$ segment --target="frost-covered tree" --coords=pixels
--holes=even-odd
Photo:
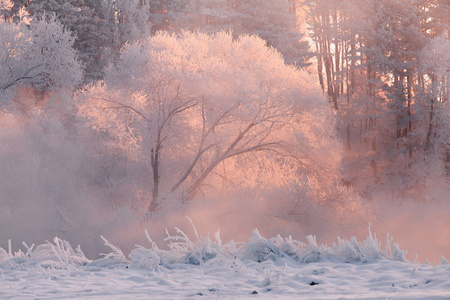
[[[282,0],[271,1],[261,0],[253,0],[249,1],[232,1],[233,10],[237,12],[237,19],[233,18],[235,23],[232,29],[241,34],[256,34],[267,41],[268,45],[274,47],[281,53],[285,59],[286,63],[293,64],[303,67],[311,56],[309,52],[309,47],[308,42],[303,39],[303,33],[301,33],[301,26],[300,19],[294,5],[296,1]]]
[[[450,83],[450,54],[448,50],[450,46],[450,39],[442,33],[441,35],[431,38],[429,42],[423,49],[419,58],[420,64],[418,70],[418,100],[415,106],[422,116],[418,121],[421,124],[420,131],[416,133],[422,141],[422,150],[425,157],[430,156],[436,161],[432,165],[428,165],[427,171],[442,176],[449,174],[450,160],[450,133],[448,129],[450,128],[450,112],[449,107],[450,91],[449,87]],[[426,163],[429,159],[424,159]]]
[[[0,3],[0,13],[4,19],[8,19],[10,17],[12,8],[14,7],[14,3],[10,0],[1,0]]]
[[[81,81],[81,66],[76,57],[75,51],[72,47],[74,40],[70,33],[54,18],[33,22],[29,25],[22,23],[17,24],[4,21],[0,21],[0,93],[3,107],[11,105],[13,101],[20,98],[21,88],[30,87],[43,94],[47,95],[65,90],[71,91]]]
[[[25,12],[24,8],[28,5],[29,1],[30,0],[1,0],[0,3],[0,14],[3,18],[5,20],[9,20],[15,22],[19,22],[23,19],[21,18]]]
[[[222,32],[214,35],[185,32],[179,36],[161,33],[141,44],[133,44],[124,48],[120,61],[115,68],[109,70],[104,82],[92,86],[78,96],[78,106],[79,114],[86,117],[90,126],[111,136],[111,143],[122,146],[124,151],[147,164],[151,177],[149,184],[152,196],[148,211],[154,211],[165,199],[176,195],[185,202],[195,197],[226,185],[237,186],[257,186],[262,189],[278,186],[303,192],[304,196],[321,201],[322,205],[344,205],[342,199],[351,194],[340,189],[333,194],[325,192],[336,178],[339,167],[339,154],[331,155],[328,149],[338,147],[339,142],[333,137],[333,118],[329,113],[326,102],[313,88],[308,76],[294,67],[286,65],[278,52],[266,46],[266,42],[258,37],[244,35],[234,40],[231,34]]]
[[[175,1],[152,1],[159,3],[155,7],[160,7],[160,19],[165,21],[166,26],[157,26],[158,29],[173,30],[179,32],[183,30],[198,30],[210,33],[218,32],[224,30],[230,30],[234,32],[235,38],[241,34],[252,34],[257,35],[266,40],[268,45],[277,49],[284,57],[287,63],[296,64],[302,68],[310,57],[308,50],[308,42],[304,41],[296,13],[292,8],[292,1],[286,0],[274,0],[270,1],[260,0],[237,1],[233,0],[199,0],[195,1],[177,0]]]
[[[109,63],[108,50],[111,46],[111,38],[114,24],[110,24],[107,6],[105,1],[79,0],[64,1],[60,0],[30,0],[26,8],[35,19],[39,19],[46,15],[55,15],[64,27],[71,31],[75,38],[73,47],[77,50],[78,56],[84,67],[84,81],[87,82],[98,79],[102,77],[103,68]]]
[[[406,190],[418,186],[428,178],[435,178],[435,182],[441,181],[446,149],[445,143],[436,131],[446,125],[436,125],[438,115],[446,112],[445,104],[447,96],[448,69],[443,71],[447,65],[443,48],[448,42],[448,22],[442,18],[449,6],[443,1],[421,1],[403,0],[387,1],[341,0],[337,1],[309,0],[306,5],[310,12],[310,23],[312,30],[312,38],[317,51],[317,68],[318,78],[324,93],[328,95],[331,105],[339,114],[341,135],[344,139],[349,154],[347,162],[349,182],[359,185],[362,173],[379,183],[389,185],[389,189]],[[446,66],[436,71],[441,75],[433,76],[436,63]],[[435,39],[439,39],[442,46],[437,46]]]
[[[127,43],[132,43],[138,40],[145,39],[149,37],[151,33],[151,29],[152,25],[150,19],[150,3],[146,0],[133,0],[129,1],[125,0],[115,0],[109,5],[114,9],[115,22],[115,26],[117,33],[118,40],[116,41],[120,44],[115,45],[119,51],[122,46]]]

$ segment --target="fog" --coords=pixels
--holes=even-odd
[[[170,233],[175,233],[174,227],[178,227],[192,239],[196,238],[188,217],[192,220],[200,236],[212,236],[218,230],[223,241],[231,240],[245,242],[251,235],[253,229],[257,228],[265,237],[273,237],[279,234],[283,237],[292,236],[295,240],[305,241],[305,237],[311,234],[316,236],[319,243],[331,245],[336,241],[337,237],[348,238],[355,236],[361,239],[368,233],[369,224],[362,221],[354,226],[344,226],[328,221],[323,213],[316,211],[314,215],[306,216],[296,222],[288,221],[272,216],[266,205],[248,196],[244,198],[218,199],[198,201],[185,210],[160,211],[150,220],[139,221],[139,216],[127,208],[117,209],[105,214],[100,208],[95,215],[89,206],[78,207],[77,212],[67,217],[74,221],[73,227],[68,227],[54,207],[47,203],[30,207],[29,215],[21,214],[9,219],[3,218],[0,240],[0,247],[6,249],[11,238],[14,251],[23,248],[21,242],[40,244],[57,236],[68,241],[74,245],[80,244],[82,249],[91,260],[108,251],[99,235],[105,236],[109,241],[118,246],[127,254],[138,244],[149,247],[143,230],[148,230],[151,237],[160,247],[164,248],[167,228]],[[442,256],[450,258],[450,216],[448,203],[413,203],[380,201],[370,222],[372,232],[384,243],[388,232],[403,250],[408,250],[407,259],[413,261],[417,253],[419,262],[424,263],[428,260],[431,264],[438,263]]]
[[[148,245],[144,233],[145,228],[161,247],[165,246],[166,229],[173,233],[175,227],[179,227],[191,237],[196,238],[187,216],[192,220],[201,236],[213,235],[219,228],[222,240],[247,241],[253,229],[258,228],[265,237],[272,237],[279,234],[284,237],[290,236],[303,242],[306,235],[314,234],[320,243],[331,245],[337,237],[348,238],[352,236],[363,238],[368,232],[369,224],[381,242],[389,232],[402,249],[408,250],[407,258],[412,262],[417,252],[419,262],[437,263],[442,256],[450,257],[450,203],[443,201],[409,201],[393,198],[386,193],[379,193],[374,199],[362,201],[371,206],[370,216],[359,216],[349,224],[342,224],[331,218],[329,211],[312,203],[302,202],[304,214],[288,219],[276,215],[276,210],[286,202],[286,195],[255,197],[255,193],[249,192],[220,193],[214,197],[193,200],[185,207],[176,206],[176,201],[158,211],[150,218],[146,218],[127,205],[110,206],[97,199],[106,196],[98,191],[90,196],[84,182],[75,171],[85,156],[69,150],[73,162],[58,159],[53,152],[52,159],[58,164],[53,168],[41,169],[36,163],[44,164],[44,157],[32,158],[39,150],[28,140],[28,146],[18,138],[21,134],[3,122],[2,149],[10,154],[2,160],[2,180],[0,247],[7,248],[9,238],[15,250],[21,248],[21,242],[40,244],[57,236],[75,245],[79,244],[88,257],[94,258],[107,250],[99,236],[104,236],[127,253],[137,244]],[[15,139],[6,138],[16,134]]]
[[[1,1],[0,11],[0,247],[7,248],[9,239],[16,251],[22,242],[40,244],[56,236],[82,248],[90,259],[107,250],[99,235],[128,252],[137,244],[147,245],[144,230],[163,248],[166,231],[177,227],[195,239],[190,218],[201,236],[212,235],[219,229],[223,240],[247,241],[255,227],[266,237],[281,236],[303,241],[306,235],[316,235],[318,242],[331,245],[338,238],[365,237],[370,227],[381,241],[389,233],[408,254],[407,259],[437,263],[443,255],[450,259],[450,123],[448,69],[450,63],[448,29],[440,11],[444,1],[414,3],[409,0],[387,1],[382,0],[308,1],[301,5],[296,1],[279,0],[215,1],[80,1],[50,9],[38,1]],[[46,18],[52,9],[59,13]]]
[[[450,256],[450,204],[447,202],[415,202],[411,203],[399,201],[399,202],[384,201],[379,204],[379,213],[377,218],[377,222],[373,225],[374,232],[377,232],[379,239],[389,233],[394,237],[394,241],[398,243],[402,249],[408,250],[407,259],[413,262],[417,253],[419,262],[424,263],[428,260],[431,264],[438,263],[442,256],[446,258]]]
[[[320,212],[297,222],[290,222],[271,216],[264,206],[253,200],[247,199],[243,200],[223,199],[223,202],[211,201],[202,202],[184,212],[157,217],[153,220],[139,224],[133,223],[109,234],[110,240],[122,246],[123,250],[130,251],[135,244],[148,245],[143,233],[144,229],[148,230],[152,238],[161,248],[166,243],[162,240],[167,236],[165,229],[174,234],[174,227],[178,227],[195,240],[195,235],[188,217],[192,220],[198,232],[202,236],[209,235],[213,237],[218,228],[223,241],[231,240],[245,242],[251,235],[252,230],[256,228],[266,237],[273,237],[279,234],[283,237],[291,236],[297,240],[305,242],[305,237],[311,234],[316,236],[319,243],[330,245],[337,241],[337,237],[348,238],[355,236],[360,240],[368,234],[369,222],[357,224],[357,226],[344,226],[327,221]],[[442,256],[446,258],[450,257],[450,216],[448,203],[408,203],[382,201],[376,206],[376,210],[370,222],[371,231],[376,234],[379,240],[384,243],[388,234],[394,238],[394,242],[398,243],[401,249],[409,251],[406,258],[410,261],[414,261],[417,253],[417,261],[424,263],[428,260],[432,265],[439,262]]]

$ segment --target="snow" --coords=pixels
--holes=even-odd
[[[178,228],[175,235],[168,233],[166,249],[160,249],[146,233],[150,245],[137,247],[127,256],[116,246],[111,244],[102,236],[105,243],[112,251],[94,260],[87,259],[79,247],[75,249],[67,242],[56,238],[52,241],[36,247],[23,244],[25,251],[14,252],[0,248],[0,299],[65,299],[69,298],[98,299],[213,299],[217,298],[232,299],[450,299],[450,264],[443,258],[440,264],[435,266],[406,261],[405,256],[406,252],[399,249],[398,245],[392,243],[392,238],[388,236],[384,247],[370,231],[366,239],[360,242],[353,238],[349,240],[339,239],[333,246],[317,245],[315,237],[309,236],[306,243],[278,236],[270,239],[263,238],[256,229],[247,243],[222,242],[218,231],[213,238],[198,236],[196,232],[193,240]]]

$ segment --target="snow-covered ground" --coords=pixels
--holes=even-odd
[[[67,242],[58,239],[36,247],[28,247],[25,243],[22,251],[12,253],[11,249],[0,249],[0,299],[65,299],[69,298],[92,299],[211,299],[217,298],[232,299],[450,299],[450,265],[443,257],[441,264],[434,266],[405,261],[405,254],[389,237],[383,247],[371,232],[364,241],[338,239],[335,245],[329,247],[317,245],[313,236],[307,237],[307,244],[280,237],[265,239],[256,229],[247,243],[221,242],[218,232],[214,239],[196,236],[192,240],[179,230],[167,239],[167,250],[160,249],[148,236],[149,244],[145,247],[138,246],[127,256],[105,239],[105,243],[112,251],[94,260],[87,259],[78,247],[75,251]]]

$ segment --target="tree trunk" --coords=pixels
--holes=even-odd
[[[153,176],[153,177],[152,200],[148,209],[148,212],[154,212],[157,208],[159,205],[158,201],[159,199],[159,183],[160,185],[159,178],[160,180],[159,171],[159,151],[152,148],[151,153],[151,164]]]
[[[432,74],[431,79],[432,89],[430,103],[430,108],[429,121],[427,134],[426,139],[426,143],[425,150],[428,151],[431,149],[431,138],[433,130],[434,116],[434,112],[435,92],[435,76],[433,75]]]
[[[347,140],[346,147],[347,145],[347,150],[351,150],[351,143],[350,136],[351,138],[350,131],[350,123],[348,123],[347,126]]]
[[[447,171],[447,176],[449,176],[450,174],[450,151],[447,151],[446,158],[446,167],[445,167]]]
[[[159,163],[160,153],[162,146],[161,133],[162,129],[160,127],[157,134],[155,146],[151,150],[151,164],[153,177],[152,200],[148,209],[148,212],[154,212],[158,208],[159,204],[159,190],[160,182]]]

